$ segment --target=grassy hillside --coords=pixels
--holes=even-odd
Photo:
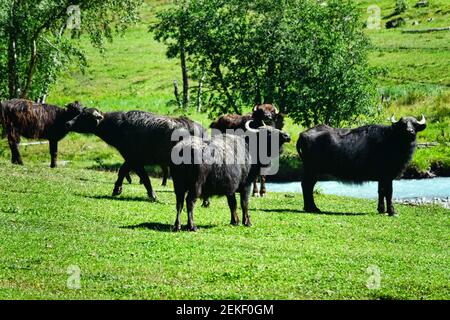
[[[446,0],[431,1],[428,8],[413,9],[414,1],[409,1],[409,9],[404,15],[408,22],[403,28],[386,30],[384,26],[388,16],[393,12],[394,0],[374,1],[381,8],[382,30],[366,30],[372,41],[373,48],[370,54],[370,64],[384,70],[377,80],[380,93],[391,96],[391,103],[380,106],[384,115],[379,120],[385,122],[394,112],[397,116],[426,114],[430,125],[418,138],[420,142],[439,142],[438,146],[417,151],[411,167],[424,172],[432,168],[439,168],[443,171],[450,172],[450,56],[450,32],[442,32],[426,34],[403,34],[400,29],[407,29],[431,27],[450,25],[450,8]],[[174,106],[167,103],[173,99],[173,80],[182,81],[178,61],[166,59],[165,47],[153,40],[152,34],[148,32],[148,27],[154,20],[155,11],[162,9],[168,1],[148,1],[142,7],[142,20],[123,35],[115,38],[114,42],[106,46],[106,52],[102,54],[91,47],[85,38],[80,44],[88,56],[89,66],[84,74],[72,67],[61,78],[51,90],[48,101],[61,105],[74,100],[82,101],[85,105],[98,107],[105,111],[140,109],[166,114],[178,113]],[[116,167],[121,160],[117,153],[95,138],[76,135],[72,135],[61,143],[61,159],[71,161],[71,165],[82,167]],[[298,178],[300,165],[295,149],[295,142],[303,127],[293,124],[289,118],[285,128],[295,140],[286,147],[282,162],[283,166],[279,177]],[[47,146],[32,146],[23,151],[26,162],[40,162],[47,161]],[[207,126],[211,123],[206,114],[198,114],[191,110],[189,116]],[[9,158],[6,140],[1,140],[0,145],[0,157]],[[375,3],[371,1],[359,1],[362,14],[368,16],[367,7]],[[411,21],[422,21],[418,26],[412,26]],[[430,23],[426,20],[431,17],[435,18]]]
[[[0,299],[301,299],[449,299],[448,272],[448,210],[433,206],[418,207],[398,206],[399,219],[376,214],[376,202],[329,196],[317,196],[317,203],[325,212],[321,214],[307,214],[302,211],[302,197],[297,194],[270,194],[265,198],[250,201],[250,212],[253,228],[229,226],[229,213],[225,198],[213,199],[210,209],[196,208],[195,217],[199,229],[198,233],[170,232],[175,219],[175,198],[170,187],[159,187],[161,180],[153,179],[160,201],[149,204],[144,188],[138,184],[125,185],[123,195],[118,198],[109,198],[115,174],[75,168],[49,169],[45,164],[23,167],[13,166],[6,161],[0,160],[0,232]],[[367,287],[378,269],[380,273],[380,287],[371,289]],[[72,284],[77,269],[80,273],[80,289],[71,289],[66,283]],[[186,224],[186,214],[182,215],[182,224]]]
[[[22,146],[24,166],[14,166],[9,163],[10,151],[4,138],[0,143],[0,299],[171,299],[450,299],[448,280],[449,261],[448,256],[448,210],[433,206],[396,206],[401,217],[391,218],[377,214],[375,201],[320,195],[315,199],[323,214],[307,214],[302,211],[302,195],[269,193],[268,198],[250,199],[250,211],[253,228],[231,227],[226,198],[214,198],[210,209],[196,207],[195,218],[199,230],[196,234],[185,232],[171,233],[175,217],[175,199],[172,186],[160,187],[160,179],[151,179],[160,200],[149,204],[144,188],[135,179],[133,185],[124,185],[124,193],[118,198],[110,198],[116,174],[96,169],[115,169],[123,161],[117,152],[94,136],[71,134],[60,143],[61,166],[53,170],[49,168],[48,145]],[[155,41],[147,30],[156,10],[162,9],[167,1],[147,1],[142,11],[142,21],[108,45],[104,55],[92,49],[85,39],[81,44],[91,64],[84,75],[71,67],[52,89],[48,101],[61,105],[77,99],[86,105],[98,107],[105,111],[139,109],[168,114],[179,113],[167,103],[173,98],[172,80],[181,81],[178,61],[165,58],[165,47]],[[367,32],[373,43],[370,64],[387,70],[377,79],[380,92],[392,96],[390,104],[383,105],[383,122],[394,112],[398,115],[426,113],[430,125],[419,137],[419,141],[438,141],[438,147],[417,150],[413,164],[426,171],[434,162],[450,167],[450,67],[449,32],[414,35],[384,29]],[[403,29],[450,25],[450,4],[445,0],[430,0],[430,8],[414,9],[412,0],[405,17],[422,20],[418,26],[404,25]],[[286,129],[294,138],[283,157],[284,175],[296,175],[299,165],[294,148],[298,133],[303,129],[288,119]],[[384,18],[392,12],[394,0],[378,1]],[[375,269],[380,271],[380,288],[371,289],[367,287]],[[71,289],[66,285],[74,277],[74,270],[80,270],[80,289]],[[190,116],[207,126],[210,121],[206,115],[190,111]],[[362,13],[375,1],[359,1]],[[181,222],[186,225],[186,212]]]

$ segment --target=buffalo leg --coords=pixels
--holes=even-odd
[[[307,212],[320,212],[320,210],[315,204],[313,194],[314,187],[317,181],[315,178],[311,177],[304,177],[303,181],[302,182],[302,186],[304,201],[304,210]]]
[[[152,202],[156,200],[156,195],[152,187],[151,182],[148,175],[143,166],[139,166],[135,168],[135,172],[137,173],[144,185],[147,191],[148,196]]]
[[[392,180],[385,182],[385,195],[386,199],[387,213],[391,216],[392,216],[397,214],[394,208],[392,201],[393,189],[392,184]]]
[[[24,165],[19,151],[19,147],[18,145],[20,141],[20,137],[8,132],[8,141],[11,152],[11,162],[14,164]]]
[[[129,171],[125,176],[125,178],[130,185],[132,183],[132,179]]]
[[[164,166],[161,166],[163,173],[162,182],[162,186],[166,186],[167,184],[168,177],[169,175],[169,171],[168,167],[163,165]]]
[[[57,167],[58,146],[58,141],[52,140],[50,140],[49,143],[50,150],[51,162],[50,167],[53,168]]]
[[[191,231],[197,231],[197,228],[194,223],[194,208],[196,200],[196,194],[193,190],[189,191],[187,196],[186,198],[186,202],[188,217],[188,230]]]
[[[207,208],[209,208],[210,204],[210,202],[209,198],[204,198],[206,199],[203,199],[202,207]]]
[[[246,188],[240,193],[240,201],[241,207],[243,214],[243,224],[248,227],[252,226],[251,225],[250,219],[248,211],[248,207],[250,191],[250,187]]]
[[[176,206],[177,214],[175,223],[174,227],[174,231],[180,231],[181,229],[181,214],[183,209],[185,194],[185,190],[183,190],[180,188],[175,187],[176,199]]]
[[[116,182],[115,181],[115,186],[113,190],[112,196],[116,196],[121,194],[122,192],[122,187],[125,176],[129,174],[130,170],[129,164],[126,162],[124,163],[123,163],[119,170],[118,174],[118,178]]]
[[[230,224],[235,226],[239,225],[239,220],[236,210],[237,212],[237,202],[235,194],[234,193],[231,195],[227,196],[228,203],[231,213],[231,220]]]
[[[385,192],[383,182],[380,181],[378,184],[378,212],[381,213],[386,213],[384,201],[385,197]]]
[[[261,197],[264,197],[266,194],[266,187],[265,183],[266,181],[266,177],[265,175],[261,175],[260,178],[260,182],[261,184],[260,189],[260,193]]]
[[[254,181],[253,184],[253,197],[259,197],[260,195],[258,187],[258,177],[260,176],[257,176]]]

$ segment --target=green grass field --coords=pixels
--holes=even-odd
[[[1,192],[0,215],[0,298],[7,299],[250,299],[449,299],[448,271],[450,266],[448,250],[449,211],[438,207],[417,207],[397,206],[401,217],[393,218],[377,214],[375,201],[358,200],[331,196],[318,196],[318,204],[325,212],[321,214],[302,213],[302,197],[296,194],[269,194],[267,198],[251,199],[250,210],[253,228],[229,226],[229,213],[225,198],[213,198],[210,209],[196,208],[197,233],[171,231],[175,218],[175,198],[170,187],[159,187],[160,180],[153,179],[159,198],[157,203],[147,202],[145,189],[137,183],[124,186],[124,193],[117,199],[109,198],[115,174],[65,167],[53,170],[44,165],[18,167],[2,161],[0,175]],[[69,289],[67,283],[72,277],[71,266],[77,266],[81,272],[80,289]],[[377,267],[380,272],[380,287],[369,290],[367,286]],[[183,215],[183,225],[187,218]]]
[[[6,140],[0,140],[0,299],[98,299],[183,299],[336,299],[450,299],[448,273],[450,265],[448,250],[449,211],[437,206],[397,206],[400,218],[391,218],[377,214],[375,201],[318,195],[317,201],[324,214],[307,214],[302,211],[302,197],[298,194],[269,194],[267,198],[250,200],[253,228],[231,227],[226,198],[214,198],[210,209],[196,208],[197,233],[171,232],[175,217],[175,199],[171,186],[161,188],[159,179],[152,179],[159,197],[158,203],[147,202],[145,189],[136,182],[124,186],[124,194],[115,200],[110,197],[116,174],[97,169],[116,169],[123,160],[116,151],[94,136],[71,134],[60,143],[59,160],[68,162],[53,171],[49,167],[48,145],[22,147],[24,167],[9,165],[10,152]],[[450,32],[422,34],[402,34],[401,30],[408,29],[450,26],[450,6],[446,0],[430,0],[430,8],[413,8],[415,1],[408,1],[407,24],[398,30],[367,30],[373,45],[369,58],[371,65],[387,70],[376,79],[380,91],[393,97],[389,105],[384,105],[380,119],[384,124],[393,112],[399,116],[426,114],[429,126],[418,138],[420,142],[438,142],[438,146],[417,150],[412,164],[425,172],[436,162],[450,169]],[[141,109],[166,114],[180,114],[169,102],[173,97],[173,79],[181,80],[178,61],[166,59],[164,46],[154,41],[147,29],[157,11],[169,1],[148,1],[142,9],[142,21],[108,45],[104,54],[100,54],[83,38],[81,46],[87,54],[89,67],[84,74],[72,66],[51,89],[48,102],[62,105],[74,100],[105,111]],[[288,119],[285,129],[295,140],[286,147],[286,161],[295,169],[298,164],[295,148],[298,133],[305,129]],[[360,0],[361,11],[365,14],[369,5],[379,4],[384,18],[393,11],[394,0],[371,1]],[[81,273],[81,290],[69,289],[66,282],[71,279],[70,266],[79,266]],[[381,270],[380,289],[367,289],[372,275],[367,268]],[[190,110],[187,115],[209,126],[208,115]],[[413,20],[421,20],[418,26],[411,26]]]

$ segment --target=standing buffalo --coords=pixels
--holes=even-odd
[[[240,129],[245,130],[245,124],[252,119],[252,127],[257,128],[264,125],[270,125],[282,131],[284,124],[284,115],[278,111],[278,110],[273,104],[264,104],[262,105],[256,105],[251,113],[245,115],[231,114],[224,115],[220,117],[215,121],[211,123],[210,128],[218,130],[224,134],[228,130],[236,130]],[[257,197],[261,196],[262,198],[266,193],[266,189],[265,185],[266,177],[263,175],[257,175],[253,184],[253,196]],[[258,190],[258,177],[261,181],[260,190]]]
[[[82,108],[78,102],[68,104],[65,109],[52,105],[37,103],[23,99],[14,99],[0,102],[0,122],[3,127],[4,133],[7,137],[11,152],[11,159],[12,163],[22,165],[23,163],[19,150],[20,136],[30,139],[45,139],[49,141],[51,160],[51,168],[57,167],[57,162],[58,142],[66,136],[68,132],[64,124],[82,112]]]
[[[203,136],[207,134],[205,129],[199,124],[185,117],[176,118],[167,116],[162,116],[147,112],[140,111],[118,112],[111,112],[103,113],[94,108],[84,108],[82,113],[67,123],[65,127],[69,130],[81,133],[93,133],[120,152],[125,161],[119,170],[118,177],[114,188],[113,195],[121,194],[123,181],[132,169],[137,174],[146,188],[150,200],[156,200],[156,195],[153,190],[150,180],[143,166],[157,164],[167,168],[170,162],[171,149],[177,141],[172,141],[172,133],[176,130],[185,130],[189,134]]]
[[[380,213],[386,212],[384,201],[386,198],[387,212],[391,216],[396,214],[392,201],[392,182],[395,178],[399,177],[412,157],[416,146],[416,133],[426,129],[426,121],[424,115],[420,121],[412,117],[401,118],[398,122],[392,117],[392,126],[376,125],[369,125],[354,129],[338,129],[323,125],[319,125],[301,133],[297,143],[297,150],[303,161],[304,169],[304,176],[302,182],[304,201],[304,210],[308,212],[321,212],[314,203],[313,192],[314,186],[320,176],[326,175],[331,176],[343,181],[353,183],[361,183],[365,181],[378,181],[378,192],[379,196],[378,209]]]
[[[185,197],[188,214],[188,230],[196,231],[194,220],[194,206],[197,198],[206,199],[213,195],[226,196],[231,213],[231,225],[239,225],[239,219],[236,212],[237,204],[235,193],[240,193],[240,200],[243,213],[243,224],[247,226],[251,225],[248,213],[248,202],[252,183],[264,165],[260,159],[260,153],[250,152],[252,140],[250,136],[246,143],[246,137],[232,134],[214,135],[210,140],[205,141],[197,137],[182,140],[172,150],[173,155],[190,156],[188,161],[175,162],[172,156],[171,170],[176,198],[176,205],[177,215],[175,225],[175,232],[181,229],[180,217]],[[250,120],[246,125],[247,135],[254,135],[253,143],[268,150],[272,151],[272,136],[275,148],[279,151],[284,143],[290,141],[289,135],[273,127],[263,126],[256,129],[250,128]],[[276,157],[278,152],[270,152],[270,157]],[[260,140],[262,135],[266,135],[266,139]],[[264,146],[259,145],[260,141],[264,141]],[[196,156],[200,156],[200,162]]]

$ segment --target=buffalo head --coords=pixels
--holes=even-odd
[[[93,133],[98,125],[104,117],[100,111],[94,108],[84,108],[81,113],[70,121],[66,122],[66,129],[80,133]]]
[[[400,136],[410,140],[415,140],[417,132],[423,131],[426,127],[426,120],[423,114],[420,121],[413,117],[403,117],[399,119],[401,120],[396,120],[394,114],[391,118],[392,126],[395,132]]]

